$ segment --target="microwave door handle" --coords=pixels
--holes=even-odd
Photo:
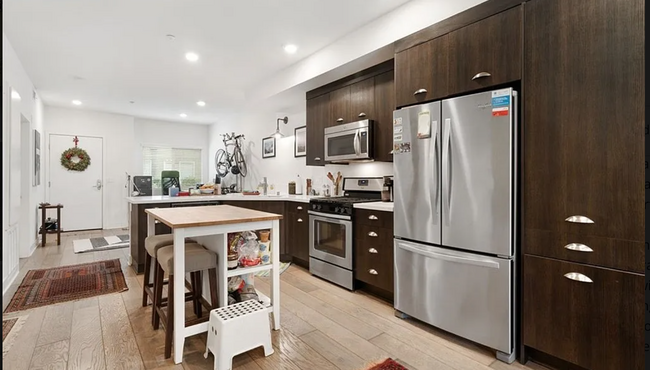
[[[360,154],[360,150],[359,145],[360,147],[359,131],[357,130],[355,131],[354,142],[354,150],[356,155],[359,156]]]

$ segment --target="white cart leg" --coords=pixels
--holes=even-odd
[[[229,234],[225,233],[217,236],[218,240],[218,270],[217,268],[218,274],[218,303],[219,307],[223,307],[228,306],[228,289],[227,266],[227,259],[229,250],[228,239],[228,235]]]
[[[185,335],[185,314],[184,310],[185,306],[184,291],[185,293],[184,277],[185,279],[184,266],[185,266],[184,259],[185,238],[183,229],[173,229],[174,248],[174,281],[169,283],[174,283],[174,303],[173,307],[174,311],[173,347],[174,363],[179,365],[182,361]]]
[[[271,233],[272,241],[272,249],[271,253],[272,265],[273,266],[271,274],[271,297],[270,297],[273,308],[272,316],[273,322],[273,330],[280,330],[280,263],[279,259],[280,255],[280,235],[279,220],[274,220],[272,223],[272,229]]]

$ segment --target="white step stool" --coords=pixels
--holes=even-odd
[[[274,351],[271,342],[269,315],[264,306],[255,299],[242,302],[212,310],[210,314],[206,351],[203,357],[208,358],[208,353],[212,352],[215,357],[214,370],[231,370],[233,357],[244,352],[251,350],[260,346],[264,347],[265,356],[270,356]]]

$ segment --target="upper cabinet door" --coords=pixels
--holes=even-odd
[[[375,114],[371,117],[375,120],[374,127],[374,161],[393,162],[392,148],[393,144],[393,112],[396,108],[395,103],[394,71],[390,71],[374,77],[374,100]]]
[[[448,35],[445,35],[395,54],[395,84],[396,106],[400,107],[433,100],[448,95]]]
[[[350,95],[349,114],[348,118],[349,122],[368,119],[375,119],[375,107],[374,94],[375,82],[374,78],[369,78],[350,85]]]
[[[644,160],[644,0],[533,0],[525,4],[524,109],[524,219],[526,229],[571,233],[575,242],[585,243],[580,236],[588,235],[639,242],[645,241],[643,171],[640,167]]]
[[[308,165],[325,166],[324,153],[324,131],[325,127],[332,126],[330,116],[330,94],[325,94],[314,98],[307,100],[306,115],[307,120],[306,125],[307,134],[306,163]]]
[[[350,86],[346,86],[339,89],[335,90],[330,93],[330,117],[332,121],[328,126],[330,126],[352,122],[350,119],[350,93],[351,91]]]
[[[522,29],[522,10],[519,6],[454,31],[449,34],[449,94],[451,95],[497,85],[521,79]]]

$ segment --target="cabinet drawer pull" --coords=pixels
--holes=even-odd
[[[491,76],[491,74],[487,72],[480,72],[473,76],[472,80],[475,80],[480,78],[487,77]]]
[[[370,220],[378,220],[378,217],[374,215],[371,215],[367,218]]]
[[[368,232],[368,236],[372,237],[376,237],[379,235],[376,232],[372,231],[370,232]]]
[[[303,210],[303,207],[301,206],[297,206],[296,209],[299,210]]]
[[[369,248],[368,252],[372,254],[376,254],[379,252],[374,248]]]
[[[419,89],[415,91],[414,94],[415,95],[423,94],[429,92],[425,89]]]
[[[335,121],[338,122],[343,122],[344,121],[343,118],[339,118]]]
[[[378,272],[374,269],[369,269],[368,272],[373,275],[378,275]]]
[[[583,252],[593,252],[593,249],[592,249],[586,245],[579,243],[572,243],[565,245],[564,248],[569,250]]]
[[[362,112],[358,114],[358,117],[366,117],[366,113]]]
[[[319,161],[322,159],[319,157],[315,157],[314,159],[315,161]]]
[[[574,215],[565,219],[566,222],[575,223],[588,224],[592,224],[595,222],[589,218],[585,216],[579,215]]]
[[[160,224],[161,222],[158,220],[154,220],[155,225],[156,224]]]
[[[570,272],[565,274],[564,273],[564,277],[568,278],[568,279],[580,282],[587,283],[593,283],[593,279],[592,281],[589,277],[580,273],[574,272]]]
[[[298,218],[297,221],[298,222],[300,223],[304,221],[300,218]]]

